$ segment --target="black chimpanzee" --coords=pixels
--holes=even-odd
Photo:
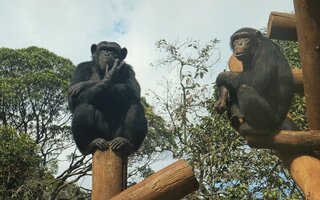
[[[243,63],[243,72],[223,72],[219,74],[216,80],[216,84],[220,89],[221,94],[216,105],[217,109],[223,110],[223,108],[226,104],[226,98],[230,98],[230,102],[226,105],[231,107],[230,112],[232,117],[235,116],[244,122],[238,127],[240,133],[244,135],[249,134],[264,134],[270,131],[280,129],[290,129],[295,130],[296,126],[292,121],[285,118],[288,112],[293,98],[293,79],[290,67],[286,59],[278,47],[270,40],[266,38],[257,30],[250,28],[242,28],[235,32],[231,37],[230,45],[235,57]]]
[[[127,54],[127,48],[121,48],[118,43],[102,41],[98,45],[94,44],[91,47],[92,61],[85,62],[81,63],[77,66],[71,81],[71,86],[69,90],[69,105],[70,109],[73,114],[72,127],[73,136],[77,146],[81,153],[85,155],[92,153],[97,149],[105,150],[110,147],[114,150],[124,148],[129,154],[137,150],[141,145],[147,133],[147,122],[143,108],[140,102],[140,87],[135,77],[135,74],[131,66],[123,62]]]

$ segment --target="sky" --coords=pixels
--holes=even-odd
[[[102,41],[113,41],[128,49],[128,55],[125,61],[133,66],[138,80],[141,86],[143,95],[149,90],[157,91],[159,84],[166,74],[149,65],[159,60],[159,53],[155,46],[156,41],[163,39],[172,42],[177,40],[184,41],[191,38],[204,43],[216,38],[220,41],[219,46],[221,58],[216,65],[214,73],[216,75],[226,68],[228,59],[232,53],[229,46],[229,39],[232,33],[243,27],[249,27],[261,30],[267,26],[269,16],[271,11],[286,12],[294,11],[292,0],[172,0],[39,0],[0,0],[0,47],[4,47],[16,49],[34,46],[45,48],[58,55],[69,59],[76,65],[91,58],[90,48],[92,44]],[[164,164],[157,166],[162,169]],[[213,82],[216,77],[211,77]]]
[[[69,59],[76,65],[84,61],[91,59],[90,46],[101,41],[113,41],[128,49],[128,55],[125,61],[133,66],[142,89],[142,95],[151,89],[155,92],[164,75],[149,64],[154,62],[160,57],[155,45],[156,41],[163,39],[173,42],[177,40],[184,41],[191,38],[205,43],[215,38],[221,40],[218,45],[221,55],[221,59],[214,72],[216,75],[226,67],[228,58],[231,54],[229,43],[230,35],[238,29],[244,27],[249,27],[260,29],[267,26],[268,19],[271,11],[290,12],[294,10],[292,0],[182,0],[70,0],[0,0],[0,47],[17,48],[25,48],[31,46],[36,46],[48,49],[58,55]]]

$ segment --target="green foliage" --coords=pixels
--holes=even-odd
[[[33,194],[38,198],[28,198],[31,199],[56,199],[57,195],[62,191],[66,193],[77,180],[83,176],[90,170],[89,159],[77,156],[71,156],[69,168],[53,179],[53,175],[57,172],[58,161],[57,158],[67,149],[74,146],[71,136],[69,124],[70,124],[70,113],[67,106],[67,92],[71,75],[74,69],[74,65],[69,60],[59,56],[45,49],[36,47],[31,47],[23,49],[18,49],[0,48],[0,123],[14,128],[17,132],[29,136],[37,146],[37,152],[38,164],[50,174],[50,178],[46,178],[43,174],[41,181],[29,175],[27,181],[33,183],[40,189],[46,189],[41,193],[33,190],[33,185],[26,185],[24,182],[23,186],[30,188],[30,195]],[[19,180],[19,175],[16,179],[11,180]],[[13,161],[13,165],[18,164]],[[16,188],[18,193],[20,188]],[[40,176],[42,172],[38,172]],[[26,161],[31,161],[32,159]]]
[[[212,41],[203,47],[196,41],[191,40],[181,43],[170,43],[161,39],[156,45],[161,52],[165,53],[164,58],[157,64],[163,67],[167,67],[166,72],[176,72],[173,80],[168,80],[163,95],[154,95],[160,115],[164,117],[166,126],[174,137],[168,137],[166,143],[171,146],[165,150],[170,150],[175,158],[187,159],[193,168],[200,183],[200,189],[193,194],[189,195],[187,199],[297,199],[303,196],[276,155],[271,150],[258,150],[249,148],[243,138],[231,128],[227,115],[218,115],[214,108],[214,104],[217,94],[217,87],[207,87],[212,80],[206,81],[206,76],[217,61],[208,62],[214,53],[214,44],[217,40]],[[305,127],[305,114],[303,100],[296,96],[291,111],[293,119],[301,128]],[[296,46],[292,47],[284,46],[287,55],[291,65],[300,66],[294,61],[299,61]],[[201,53],[203,49],[207,49],[205,54]],[[281,45],[288,45],[286,42]],[[205,62],[196,62],[201,60]],[[207,96],[208,92],[212,94]]]
[[[39,148],[29,136],[25,134],[18,134],[14,129],[0,125],[0,195],[0,199],[39,199],[39,197],[44,196],[47,187],[45,184],[47,179],[52,181],[52,176],[46,172],[45,168],[41,165],[42,161],[39,155]]]
[[[70,137],[65,133],[69,128],[63,124],[67,122],[68,118],[65,114],[68,113],[66,93],[69,84],[69,80],[74,67],[70,61],[54,54],[45,49],[34,47],[30,47],[25,49],[16,49],[0,48],[0,74],[1,108],[2,120],[4,124],[9,125],[15,128],[19,131],[29,135],[41,146],[40,150],[43,155],[46,164],[53,157],[59,154],[59,151],[52,151],[58,149],[63,146],[63,142]]]
[[[167,80],[164,86],[164,90],[162,95],[153,93],[157,106],[157,108],[161,114],[166,120],[166,124],[172,136],[169,139],[170,148],[175,158],[180,158],[188,155],[184,155],[187,149],[190,149],[192,145],[189,138],[188,129],[193,127],[193,122],[206,112],[203,106],[204,104],[203,100],[209,95],[208,84],[203,84],[201,83],[210,73],[214,65],[218,61],[219,55],[216,51],[218,40],[214,39],[203,45],[198,41],[190,39],[184,42],[177,41],[172,43],[170,43],[165,40],[159,40],[156,44],[160,52],[165,53],[165,58],[159,60],[156,64],[156,66],[167,67],[166,72],[172,72],[172,74],[167,74],[167,77],[173,76],[172,80]]]
[[[164,119],[158,115],[154,113],[154,109],[151,105],[147,103],[145,98],[141,98],[141,102],[144,108],[145,112],[148,122],[148,133],[140,149],[133,156],[129,157],[129,161],[128,163],[129,167],[128,178],[129,176],[128,184],[132,185],[142,180],[150,175],[154,172],[151,167],[151,165],[165,157],[164,150],[169,148],[174,144],[173,140],[175,136],[171,135],[167,127],[166,127]]]
[[[38,196],[39,199],[49,199],[66,198],[82,199],[88,197],[87,193],[77,186],[77,181],[91,170],[91,160],[89,155],[85,158],[81,156],[75,151],[66,157],[70,163],[66,170],[57,175],[58,158],[66,148],[70,153],[70,147],[75,148],[74,142],[71,139],[70,126],[70,113],[67,107],[67,92],[71,75],[74,69],[74,65],[69,60],[56,55],[48,50],[36,47],[30,47],[25,49],[16,49],[0,48],[0,123],[14,127],[18,131],[27,135],[38,145],[38,154],[42,165],[53,174],[55,174],[55,179],[46,181],[46,196]],[[136,182],[149,175],[153,172],[150,165],[161,158],[156,154],[162,150],[155,141],[161,141],[159,145],[167,149],[169,145],[164,138],[170,138],[164,123],[163,119],[155,114],[152,107],[142,98],[148,119],[149,127],[149,132],[140,151],[130,158],[128,174],[130,178],[129,183]]]

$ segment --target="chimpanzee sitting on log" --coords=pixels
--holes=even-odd
[[[110,147],[114,150],[124,148],[129,154],[137,150],[141,145],[147,133],[147,122],[143,108],[140,102],[140,87],[135,77],[135,74],[131,66],[123,62],[127,54],[127,48],[121,48],[118,43],[102,41],[98,45],[94,44],[91,46],[92,60],[81,63],[77,66],[71,81],[71,86],[69,90],[69,105],[70,109],[73,114],[72,125],[72,133],[77,146],[81,153],[85,155],[92,153],[97,149],[105,150]]]
[[[219,74],[216,80],[216,84],[220,89],[220,96],[215,105],[217,110],[222,112],[227,108],[232,121],[235,118],[240,121],[239,127],[235,127],[242,135],[251,134],[265,134],[274,130],[297,130],[296,125],[286,116],[290,108],[293,96],[293,79],[290,67],[286,59],[278,47],[270,40],[262,36],[260,31],[250,28],[242,28],[235,32],[231,37],[230,45],[235,57],[243,63],[243,72],[223,72]]]

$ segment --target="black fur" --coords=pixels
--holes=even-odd
[[[245,123],[239,127],[240,133],[246,134],[254,132],[257,130],[267,130],[264,133],[271,130],[277,130],[286,117],[292,101],[293,95],[293,79],[291,70],[289,64],[280,50],[272,41],[266,38],[257,30],[249,28],[242,28],[234,33],[231,37],[230,45],[235,55],[243,64],[243,72],[223,72],[219,74],[216,80],[217,87],[226,87],[230,94],[230,100],[232,103],[230,110],[232,116],[236,116],[243,119]]]
[[[136,151],[141,145],[147,133],[147,121],[145,117],[144,110],[140,102],[140,87],[135,77],[135,74],[131,66],[123,62],[127,54],[127,50],[112,42],[101,42],[97,45],[93,44],[91,48],[92,56],[92,61],[84,62],[77,66],[71,81],[69,104],[70,109],[73,114],[72,127],[72,131],[75,141],[80,152],[86,155],[92,153],[97,149],[105,150],[110,147],[115,150],[121,148],[125,148],[130,153]]]

